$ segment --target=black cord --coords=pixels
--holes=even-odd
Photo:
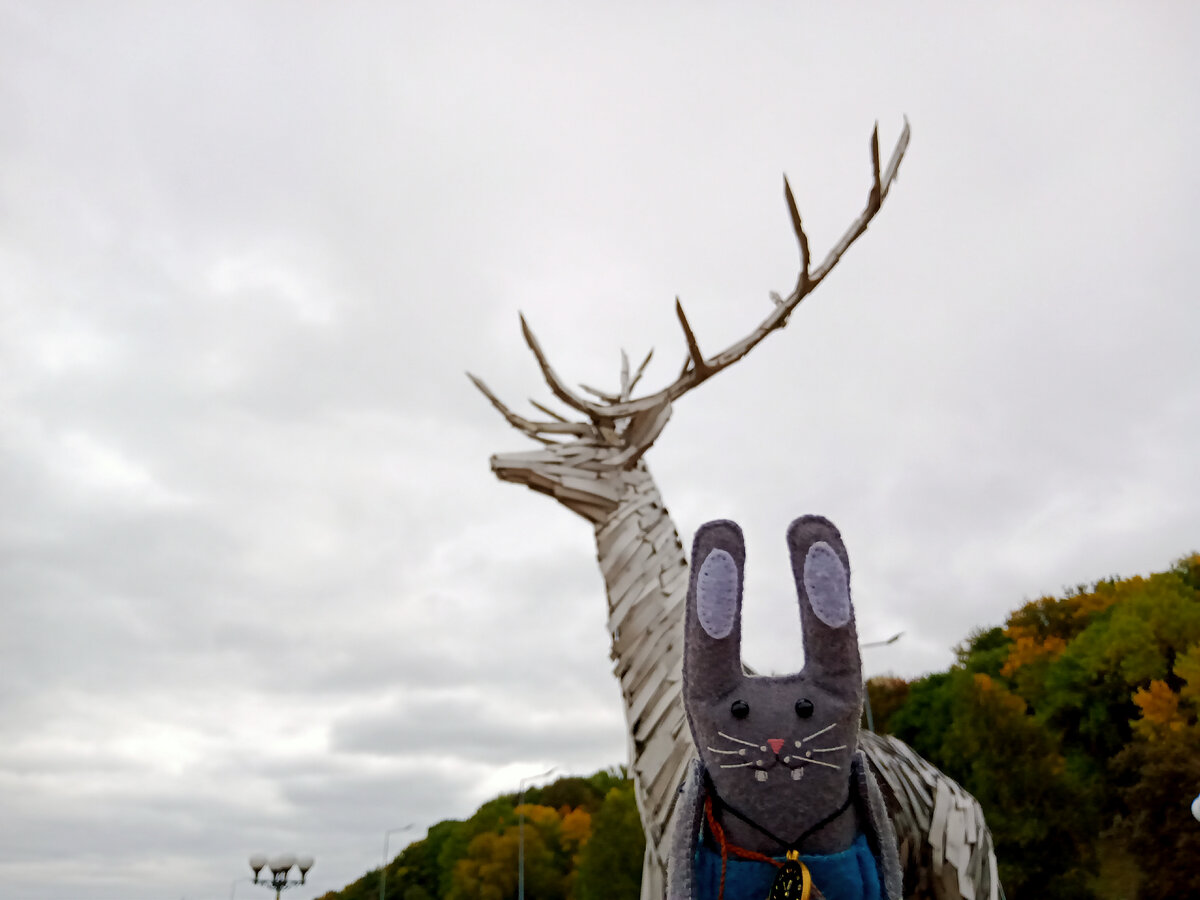
[[[835,820],[851,806],[853,799],[853,793],[848,784],[847,798],[839,808],[806,830],[793,842],[785,841],[722,799],[717,791],[709,773],[705,768],[704,775],[707,789],[720,808],[724,809],[746,824],[783,847],[785,851],[794,850],[798,852],[801,844],[810,836]]]

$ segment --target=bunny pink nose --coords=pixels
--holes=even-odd
[[[778,754],[785,742],[784,739],[768,739],[767,743],[768,743],[774,753]]]

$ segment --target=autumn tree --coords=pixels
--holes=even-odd
[[[1178,615],[1179,625],[1171,637],[1156,636],[1165,667],[1153,666],[1162,676],[1135,690],[1132,701],[1138,712],[1129,725],[1133,738],[1112,763],[1121,786],[1125,832],[1129,847],[1147,874],[1139,888],[1138,900],[1155,900],[1200,895],[1200,827],[1191,816],[1190,802],[1200,791],[1200,636],[1195,630],[1200,607],[1200,554],[1181,560],[1171,573],[1176,579],[1174,592],[1158,595],[1158,603]],[[1177,602],[1191,591],[1190,604]],[[1146,659],[1141,662],[1144,671],[1153,665]]]
[[[524,804],[515,810],[524,823],[506,824],[498,830],[483,831],[472,838],[463,857],[455,862],[449,891],[445,894],[446,900],[513,900],[518,894],[518,876],[522,835],[524,844],[523,865],[526,895],[544,900],[568,900],[572,883],[573,855],[588,838],[588,817],[585,811],[581,817],[568,812],[570,824],[564,833],[564,820],[556,809],[534,804]]]
[[[611,788],[593,819],[591,836],[580,854],[575,885],[575,897],[579,900],[638,900],[640,889],[642,864],[645,842],[632,783]]]
[[[880,733],[887,733],[889,720],[894,712],[902,706],[908,697],[909,685],[904,679],[892,676],[876,676],[867,680],[866,687],[875,730]]]

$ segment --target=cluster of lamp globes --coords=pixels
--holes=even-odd
[[[288,874],[294,866],[299,871],[300,877],[299,884],[304,884],[307,873],[314,864],[314,857],[306,855],[300,857],[290,853],[283,853],[269,858],[264,854],[254,854],[249,859],[249,864],[254,874],[254,883],[267,883],[265,878],[260,882],[260,872],[264,867],[269,869],[272,877],[269,883],[278,886],[286,885],[288,881]]]

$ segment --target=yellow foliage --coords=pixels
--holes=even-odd
[[[472,839],[466,856],[455,863],[448,897],[452,900],[504,900],[517,892],[518,835],[515,828],[509,828],[502,835],[487,831]]]
[[[591,836],[591,815],[581,807],[567,812],[562,819],[562,837],[564,848],[573,855],[579,852]]]
[[[1002,685],[998,685],[987,673],[974,673],[973,677],[974,683],[981,696],[980,699],[985,703],[993,703],[1004,710],[1022,715],[1027,711],[1027,705],[1023,699],[1010,691]]]
[[[1001,670],[1003,675],[1010,677],[1021,667],[1042,659],[1053,659],[1062,653],[1067,645],[1067,641],[1057,636],[1050,636],[1041,641],[1020,625],[1006,630],[1006,634],[1015,641]]]
[[[550,807],[534,804],[523,804],[515,808],[515,812],[519,815],[523,814],[526,822],[536,826],[541,826],[554,824],[560,820],[558,811]]]
[[[1156,679],[1151,681],[1148,688],[1139,688],[1132,698],[1141,711],[1141,717],[1132,723],[1134,730],[1143,737],[1149,740],[1160,738],[1168,731],[1179,732],[1186,723],[1179,710],[1179,695],[1172,691],[1165,681]]]
[[[1151,581],[1141,576],[1135,576],[1118,581],[1098,583],[1091,591],[1081,592],[1061,598],[1047,596],[1028,602],[1009,616],[1003,633],[1014,642],[1001,673],[1010,678],[1023,666],[1042,660],[1054,660],[1065,650],[1067,643],[1079,634],[1098,613],[1145,592]]]

